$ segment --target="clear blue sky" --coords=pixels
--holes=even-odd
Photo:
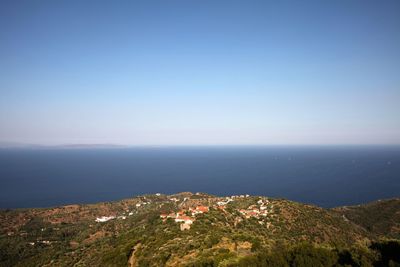
[[[0,1],[0,142],[17,142],[47,144],[88,143],[113,143],[138,145],[291,144],[400,144],[400,1],[339,0],[335,1],[194,1],[150,1],[6,1]]]

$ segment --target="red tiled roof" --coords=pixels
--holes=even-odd
[[[187,221],[189,220],[193,221],[193,218],[192,218],[188,216],[180,216],[175,219],[179,219]]]
[[[197,205],[196,210],[204,212],[208,212],[209,210],[209,208],[205,206],[198,206]]]

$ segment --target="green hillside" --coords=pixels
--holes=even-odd
[[[253,196],[240,196],[218,197],[200,193],[181,193],[174,195],[147,195],[110,203],[102,203],[90,205],[73,205],[44,209],[4,210],[0,212],[0,266],[342,266],[383,266],[400,262],[396,255],[400,255],[399,242],[381,239],[399,237],[394,234],[398,223],[399,205],[390,203],[384,213],[385,217],[369,221],[363,221],[363,213],[356,208],[349,207],[330,210],[281,199]]]
[[[383,237],[395,238],[400,239],[400,199],[394,199],[382,200],[370,203],[364,205],[340,207],[333,210],[342,215],[349,220],[361,226],[368,231],[378,236]]]

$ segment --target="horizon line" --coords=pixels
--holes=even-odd
[[[50,144],[30,143],[8,142],[0,142],[0,148],[64,148],[68,149],[91,148],[115,149],[122,148],[137,148],[178,147],[264,147],[291,147],[321,147],[358,146],[400,146],[400,143],[331,143],[281,143],[275,144],[271,143],[237,144],[132,144],[110,143],[70,143]]]

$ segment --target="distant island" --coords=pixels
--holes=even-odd
[[[130,146],[115,144],[69,144],[65,145],[61,145],[51,146],[52,148],[56,148],[75,149],[82,149],[99,148],[104,148],[102,149],[108,148],[106,149],[113,148],[127,148]]]
[[[221,197],[202,193],[185,192],[172,195],[157,194],[145,195],[119,201],[85,205],[72,205],[49,208],[0,210],[0,266],[400,266],[400,199],[381,200],[363,205],[342,207],[327,209],[282,199],[260,196],[238,195]]]
[[[131,146],[116,144],[101,143],[97,144],[62,144],[54,145],[32,144],[27,143],[7,142],[0,142],[0,148],[7,149],[89,149],[100,148],[104,149],[117,148],[127,148]]]

